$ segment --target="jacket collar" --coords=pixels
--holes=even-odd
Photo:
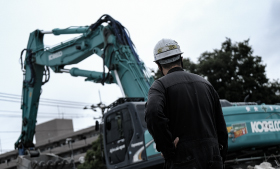
[[[170,69],[167,74],[169,74],[176,71],[185,71],[180,67],[175,67],[171,69]]]

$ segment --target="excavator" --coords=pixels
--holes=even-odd
[[[71,162],[55,156],[40,154],[33,142],[40,97],[43,85],[49,81],[51,68],[56,73],[68,73],[73,76],[86,77],[85,81],[104,84],[110,84],[114,83],[118,85],[123,96],[113,103],[109,105],[107,111],[103,116],[101,132],[103,136],[104,157],[106,163],[106,167],[110,169],[121,168],[127,169],[132,168],[154,168],[162,165],[164,161],[160,153],[156,150],[154,140],[148,131],[144,118],[145,101],[147,100],[148,91],[154,80],[136,52],[134,45],[125,27],[119,22],[108,15],[103,15],[96,22],[89,26],[71,27],[64,29],[57,28],[50,31],[36,30],[30,33],[28,44],[26,49],[21,52],[22,70],[24,75],[21,106],[22,112],[22,131],[14,146],[19,152],[18,163],[18,169],[39,169],[48,167],[53,168],[59,167],[70,168]],[[280,140],[280,105],[269,105],[244,102],[240,103],[232,103],[226,100],[221,100],[222,107],[227,126],[229,137],[229,151],[226,163],[227,168],[232,168],[247,164],[254,161],[270,159],[275,159],[276,165],[278,163]],[[103,59],[103,71],[99,72],[90,70],[84,70],[77,68],[65,69],[66,65],[76,64],[95,54]],[[43,42],[45,34],[61,35],[66,34],[81,34],[77,37],[52,47],[46,47]],[[24,51],[26,52],[24,62],[22,58]]]

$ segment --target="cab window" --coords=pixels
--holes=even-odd
[[[105,125],[106,133],[105,131],[106,143],[106,147],[108,156],[108,160],[111,164],[115,164],[124,161],[125,157],[127,153],[127,146],[128,148],[130,142],[133,135],[133,128],[130,115],[128,110],[127,109],[123,109],[123,110],[113,113],[106,118],[105,121]]]

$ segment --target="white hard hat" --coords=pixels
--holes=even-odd
[[[161,64],[165,64],[173,62],[179,59],[180,58],[180,54],[184,53],[182,51],[181,53],[180,47],[176,41],[171,39],[161,39],[156,45],[154,49],[154,60],[155,62],[159,62]],[[178,56],[176,57],[171,57],[173,56]],[[166,59],[169,58],[170,56],[170,59]],[[163,59],[165,60],[162,60]]]

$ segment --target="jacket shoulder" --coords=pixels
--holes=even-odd
[[[158,79],[154,81],[150,88],[150,90],[153,89],[160,90],[160,91],[164,90],[164,86],[162,81],[159,79]]]
[[[176,71],[178,72],[173,72],[162,77],[158,79],[164,86],[166,88],[173,85],[180,83],[187,83],[202,82],[207,84],[211,86],[212,86],[209,81],[208,81],[202,77],[196,74],[191,73],[184,71]]]

